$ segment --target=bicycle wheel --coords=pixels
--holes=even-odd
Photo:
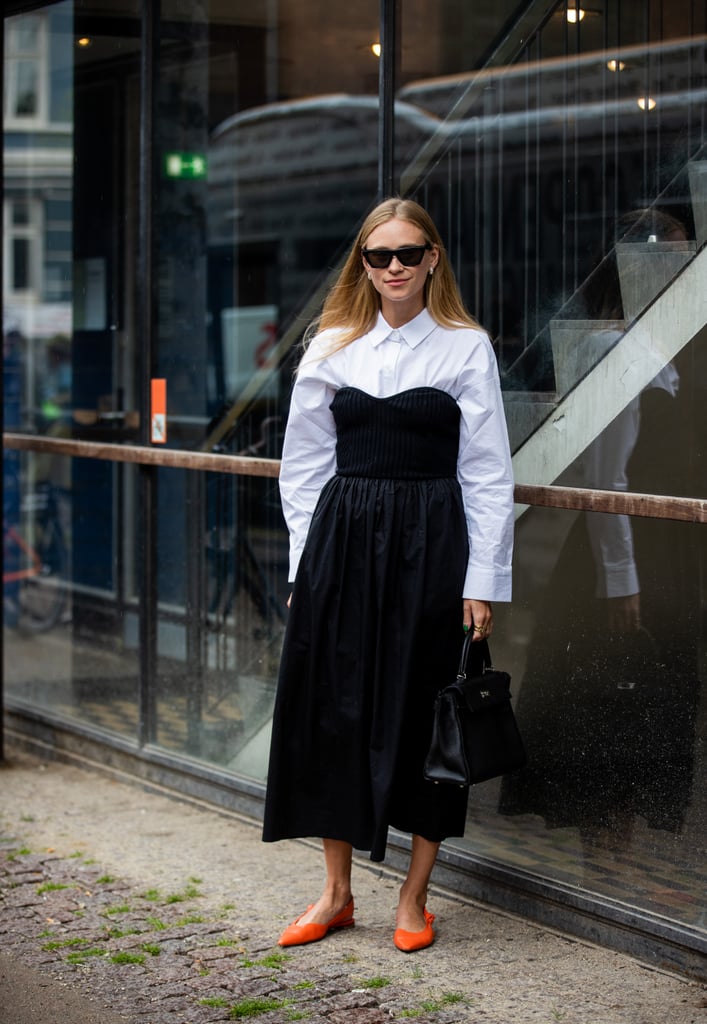
[[[34,550],[39,561],[38,573],[20,580],[18,599],[19,611],[17,625],[19,629],[34,632],[45,631],[56,625],[61,618],[67,603],[68,593],[67,570],[67,554],[60,526],[56,520],[50,518],[45,521],[35,519],[34,530]]]

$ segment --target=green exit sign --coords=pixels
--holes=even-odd
[[[207,174],[207,161],[205,157],[196,153],[173,152],[164,154],[164,170],[166,177],[177,179],[194,179],[205,178]]]

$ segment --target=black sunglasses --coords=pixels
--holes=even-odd
[[[376,269],[383,269],[388,267],[395,256],[401,265],[408,267],[419,266],[426,251],[433,247],[427,243],[419,246],[407,246],[397,249],[362,249],[362,253],[369,265]]]

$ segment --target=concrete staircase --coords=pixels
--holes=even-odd
[[[625,320],[551,320],[549,330],[556,385],[555,393],[503,392],[516,482],[551,485],[598,435],[632,401],[681,350],[707,328],[707,160],[695,160],[687,166],[695,225],[696,241],[674,242],[617,243],[616,258]]]

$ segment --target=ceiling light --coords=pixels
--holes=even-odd
[[[378,59],[381,55],[381,46],[380,42],[374,42],[371,46],[371,51]]]
[[[567,21],[571,24],[575,24],[582,21],[586,15],[586,11],[583,9],[575,6],[567,8],[566,13]]]
[[[643,97],[639,97],[637,100],[637,103],[641,110],[648,111],[652,111],[656,106],[656,101],[652,97],[647,96]]]
[[[92,45],[92,41],[90,37],[85,36],[77,38],[76,42],[77,46],[84,49],[89,47]]]
[[[617,59],[612,59],[607,62],[607,68],[612,72],[620,72],[625,70],[626,66],[625,62]]]

